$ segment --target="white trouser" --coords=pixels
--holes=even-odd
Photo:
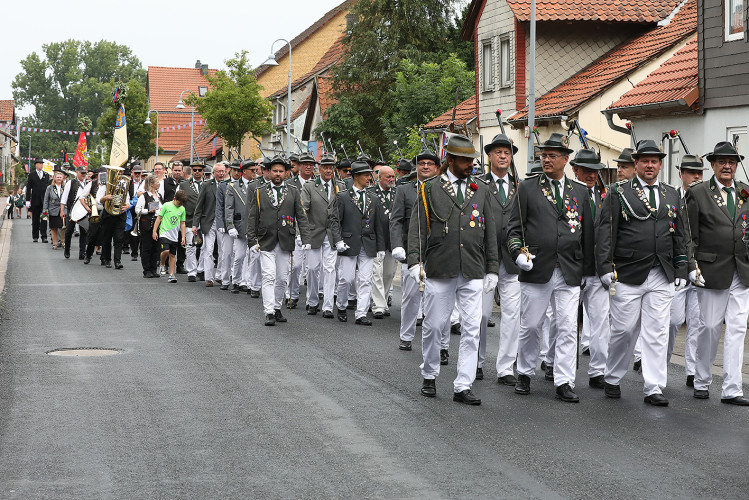
[[[573,388],[575,384],[576,358],[577,343],[576,332],[577,314],[579,301],[580,287],[567,285],[560,268],[555,268],[550,281],[544,284],[520,283],[521,291],[521,308],[517,368],[519,375],[534,376],[539,353],[541,331],[546,315],[547,306],[550,302],[557,327],[554,352],[554,383],[556,387],[567,383]]]
[[[195,276],[200,270],[200,266],[197,260],[197,248],[193,244],[194,236],[191,228],[186,228],[186,244],[185,253],[186,251],[185,265],[188,276]]]
[[[375,259],[373,267],[373,276],[372,299],[373,303],[372,312],[384,312],[388,310],[387,297],[394,277],[396,266],[396,262],[393,258],[391,252],[387,251],[382,261]]]
[[[402,291],[401,310],[401,316],[400,339],[404,341],[413,341],[415,336],[416,322],[420,312],[423,293],[419,291],[419,283],[413,279],[408,271],[408,267],[405,263],[401,265],[401,287]]]
[[[213,257],[214,247],[216,243],[218,232],[217,233],[215,222],[208,233],[203,235],[203,244],[201,247],[201,256],[202,266],[206,281],[213,281],[215,270]]]
[[[588,330],[590,334],[589,341],[590,359],[588,371],[589,377],[596,377],[604,374],[608,352],[608,347],[610,336],[609,311],[609,291],[604,288],[598,275],[586,277],[586,285],[581,291],[581,299],[585,311],[583,324],[588,326]]]
[[[546,311],[546,316],[543,323],[542,330],[542,337],[539,358],[548,364],[553,365],[553,356],[555,347],[556,329],[556,323],[554,319],[551,304],[549,304]]]
[[[355,315],[356,319],[366,317],[369,307],[371,292],[373,263],[374,258],[366,255],[363,246],[358,256],[338,256],[338,277],[337,300],[337,307],[340,311],[346,309],[348,296],[351,288],[358,279],[358,286],[356,292],[357,305]]]
[[[583,319],[581,333],[580,341],[580,345],[581,349],[589,348],[591,335],[590,321],[588,318],[588,314],[587,307],[582,297],[584,290],[585,289],[581,289],[581,300],[583,303]]]
[[[221,280],[223,285],[229,284],[231,274],[233,259],[233,251],[234,239],[226,233],[217,232],[217,238],[219,246],[217,270],[217,278]]]
[[[513,364],[517,358],[521,292],[517,274],[508,273],[503,263],[499,263],[498,286],[501,308],[501,314],[499,324],[499,345],[496,363],[497,376],[513,375]],[[487,338],[487,326],[494,304],[494,289],[483,296],[482,317],[480,337],[478,366],[483,367],[486,352]]]
[[[669,311],[674,291],[674,284],[669,282],[661,267],[651,269],[645,281],[640,285],[616,283],[616,295],[610,297],[611,334],[604,378],[606,383],[618,385],[626,373],[638,335],[642,340],[642,371],[645,395],[660,394],[667,384],[667,360]]]
[[[245,252],[245,257],[243,262],[241,284],[245,285],[245,286],[249,287],[250,281],[250,258],[251,252],[249,248]]]
[[[687,327],[685,341],[685,369],[686,375],[694,375],[695,371],[696,349],[700,326],[700,313],[699,302],[696,287],[691,284],[675,293],[670,310],[669,341],[667,355],[667,361],[670,361],[674,346],[676,336],[679,328],[686,322]]]
[[[716,356],[718,343],[721,335],[722,325],[725,319],[723,359],[723,373],[722,398],[731,398],[743,395],[742,384],[742,368],[745,337],[749,312],[749,289],[741,284],[738,276],[735,272],[729,289],[721,290],[698,288],[698,296],[700,308],[701,324],[697,340],[694,389],[707,390],[712,380],[711,368]]]
[[[335,284],[335,269],[337,253],[335,249],[331,247],[327,235],[326,235],[320,248],[314,249],[310,249],[307,253],[308,266],[307,281],[307,305],[312,306],[319,306],[319,290],[323,289],[323,303],[322,310],[332,312],[334,306]]]
[[[287,298],[298,299],[299,297],[299,292],[300,284],[303,280],[304,276],[303,272],[305,265],[307,253],[299,243],[299,239],[295,239],[295,243],[293,265],[287,291],[286,294]]]
[[[262,281],[262,273],[260,255],[260,251],[253,251],[252,249],[248,249],[247,255],[248,267],[247,271],[248,275],[247,282],[247,286],[254,291],[258,291],[261,289]]]
[[[272,251],[260,251],[259,259],[261,264],[262,274],[262,294],[264,314],[273,314],[276,309],[281,309],[283,299],[289,275],[290,257],[290,253],[283,251],[280,247],[279,243]]]
[[[642,339],[638,337],[633,352],[634,361],[637,362],[637,361],[641,361],[642,357]]]
[[[246,255],[248,251],[248,243],[246,238],[238,237],[236,238],[232,238],[232,243],[233,263],[231,271],[231,275],[232,283],[238,285],[245,285],[243,269],[246,259]]]
[[[470,389],[475,379],[478,357],[478,349],[483,289],[483,279],[467,280],[461,273],[456,279],[426,279],[424,298],[425,315],[422,331],[422,350],[423,362],[420,368],[423,379],[435,379],[440,373],[440,335],[449,328],[449,317],[455,303],[463,319],[457,368],[457,376],[454,382],[454,393]]]

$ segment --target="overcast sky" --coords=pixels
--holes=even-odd
[[[225,68],[224,61],[231,58],[238,51],[247,50],[253,67],[261,64],[268,56],[272,42],[279,38],[292,39],[334,7],[344,0],[179,0],[130,0],[126,2],[104,2],[100,0],[70,0],[63,2],[44,0],[31,0],[13,3],[17,15],[3,23],[4,40],[0,68],[0,99],[12,99],[12,80],[21,70],[20,61],[33,52],[42,56],[42,44],[72,39],[96,41],[104,39],[129,46],[145,68],[149,66],[193,67],[197,59],[211,68]],[[29,115],[33,109],[17,109],[21,115]],[[282,46],[280,41],[275,50]]]

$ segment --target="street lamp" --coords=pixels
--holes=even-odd
[[[101,163],[104,164],[104,154],[106,150],[105,146],[101,144],[97,145],[94,151],[94,153],[99,153],[100,155]]]
[[[191,111],[191,121],[190,132],[191,130],[190,139],[190,163],[193,164],[193,153],[194,121],[194,105]],[[187,90],[183,90],[180,95],[179,101],[175,109],[184,109],[185,107],[182,99],[182,95],[186,92],[192,92]],[[158,120],[158,114],[157,117]]]
[[[155,162],[159,162],[158,154],[159,148],[158,144],[159,140],[159,113],[157,110],[153,110],[149,109],[146,120],[145,120],[144,124],[151,125],[150,116],[151,113],[156,113],[157,117],[156,130],[156,151]]]
[[[290,155],[291,144],[290,120],[291,122],[291,109],[290,100],[291,102],[292,80],[291,55],[292,49],[290,42],[284,39],[276,39],[271,46],[271,53],[267,60],[262,64],[272,66],[277,66],[279,65],[275,58],[273,50],[273,46],[279,41],[285,42],[289,48],[288,59],[289,61],[288,78],[287,107],[286,132],[287,136],[286,137],[287,141],[286,150],[287,159]]]

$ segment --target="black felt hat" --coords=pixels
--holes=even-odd
[[[536,150],[554,149],[559,150],[567,154],[573,153],[573,150],[569,148],[569,141],[568,137],[560,133],[552,133],[548,139],[542,144],[534,146]]]
[[[733,145],[729,142],[723,141],[716,144],[713,151],[706,155],[706,159],[711,162],[718,156],[734,157],[738,160],[743,160],[744,156],[740,155]]]
[[[507,147],[511,149],[513,155],[517,153],[518,149],[508,137],[504,134],[497,134],[492,140],[492,142],[484,146],[484,152],[488,155],[493,148],[499,146]]]

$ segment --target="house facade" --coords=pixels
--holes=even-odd
[[[16,126],[16,117],[14,100],[0,100],[0,182],[12,185],[14,181],[14,174],[13,166],[17,160],[16,156],[17,142],[17,132],[12,126]]]

